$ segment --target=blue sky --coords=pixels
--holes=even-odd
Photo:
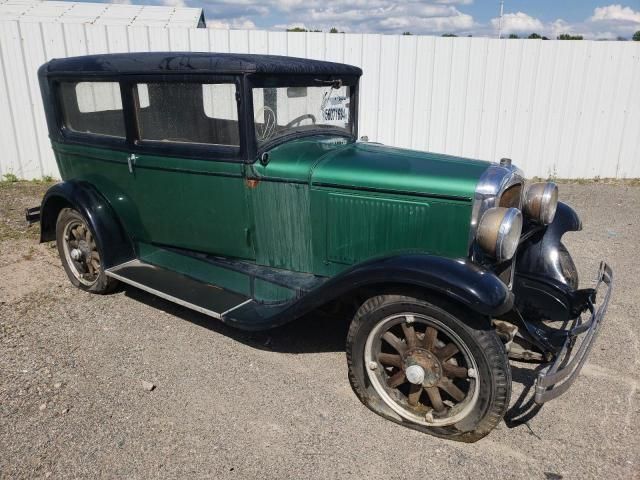
[[[332,26],[347,32],[401,33],[407,31],[417,34],[430,34],[455,33],[461,35],[496,36],[498,26],[499,0],[407,0],[403,1],[385,0],[135,0],[115,0],[119,3],[137,3],[199,7],[204,8],[208,24],[211,28],[246,28],[281,29],[297,26],[328,31]],[[554,38],[561,33],[581,34],[588,38],[615,38],[619,36],[630,38],[634,32],[640,30],[640,0],[627,0],[621,3],[610,3],[605,0],[505,0],[503,27],[505,33],[515,33],[522,36],[534,32]]]

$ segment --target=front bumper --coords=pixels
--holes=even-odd
[[[597,310],[593,302],[589,302],[589,310],[591,315],[588,321],[583,321],[581,315],[577,318],[568,334],[564,343],[554,362],[548,365],[543,371],[539,373],[536,381],[534,401],[538,404],[542,404],[563,394],[574,382],[588,356],[602,325],[612,291],[613,283],[613,273],[611,269],[606,263],[601,262],[595,289],[598,293],[602,289],[606,289]]]

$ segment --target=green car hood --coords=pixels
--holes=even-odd
[[[269,151],[270,161],[266,167],[256,164],[255,168],[259,174],[284,180],[305,181],[317,186],[330,186],[406,194],[430,195],[472,200],[479,177],[491,163],[459,157],[391,147],[373,143],[348,142],[338,137],[314,136],[287,142]]]
[[[319,161],[312,172],[312,183],[318,185],[329,185],[381,191],[450,197],[473,198],[478,179],[491,163],[487,162],[446,155],[396,148],[377,144],[357,142],[334,150]]]

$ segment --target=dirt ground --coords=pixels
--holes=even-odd
[[[526,365],[514,365],[513,409],[493,433],[476,444],[458,444],[423,435],[380,418],[361,405],[348,384],[344,348],[346,324],[316,316],[268,333],[250,334],[235,331],[214,320],[128,287],[106,296],[89,295],[70,286],[52,244],[38,245],[38,226],[26,227],[23,208],[37,205],[47,185],[27,183],[0,184],[0,478],[8,478],[318,478],[540,478],[640,478],[640,351],[640,263],[637,256],[640,234],[640,187],[595,184],[561,186],[561,197],[580,211],[585,230],[564,237],[582,274],[581,286],[589,286],[601,258],[614,266],[616,286],[605,325],[582,374],[568,393],[546,405],[524,425],[510,420],[518,409],[517,398],[534,380]],[[156,385],[151,392],[143,387],[145,380]]]

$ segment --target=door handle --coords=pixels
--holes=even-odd
[[[136,161],[139,157],[134,154],[130,154],[127,158],[128,166],[129,173],[133,173],[134,168],[135,164]]]

